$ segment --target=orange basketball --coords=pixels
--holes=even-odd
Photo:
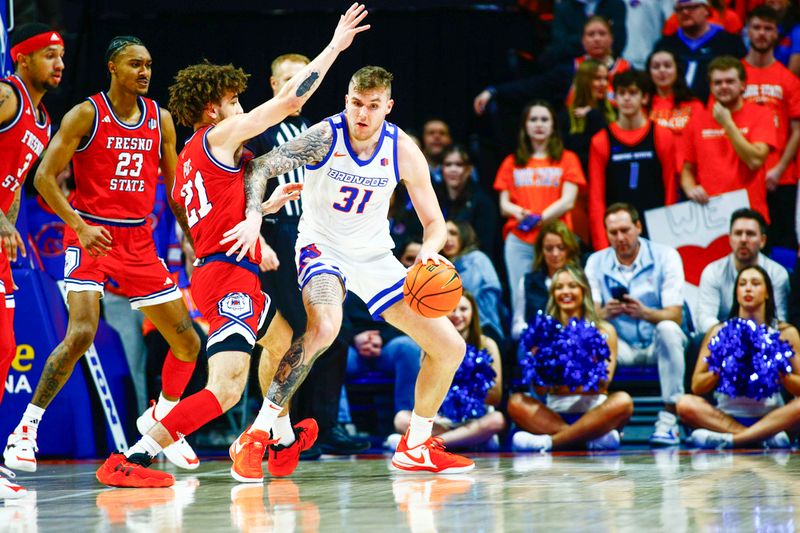
[[[442,262],[438,265],[431,263],[424,264],[418,263],[409,270],[403,287],[404,299],[414,312],[428,318],[435,318],[448,315],[458,304],[462,295],[462,285],[460,277],[454,268]]]

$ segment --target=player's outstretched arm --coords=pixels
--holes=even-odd
[[[160,109],[160,116],[162,135],[161,155],[160,166],[166,189],[169,205],[176,218],[179,225],[193,249],[194,245],[188,223],[185,206],[175,201],[172,195],[172,190],[174,186],[177,161],[176,144],[176,133],[174,123],[171,114],[165,109]]]
[[[226,232],[220,244],[233,243],[227,252],[228,256],[238,253],[237,260],[241,260],[250,250],[254,249],[260,230],[262,217],[271,206],[262,206],[267,180],[286,173],[301,166],[322,160],[332,147],[333,133],[329,121],[323,121],[313,126],[297,137],[277,147],[268,153],[248,163],[244,175],[246,203],[245,220]]]
[[[445,221],[431,182],[430,172],[426,159],[418,147],[402,130],[398,142],[398,150],[397,163],[399,167],[400,178],[405,181],[408,192],[423,228],[423,242],[416,260],[424,264],[430,262],[437,264],[443,262],[452,266],[449,261],[438,253],[446,243],[447,233]]]
[[[302,107],[319,86],[330,67],[341,52],[349,47],[356,35],[370,28],[369,25],[359,26],[368,13],[362,4],[354,3],[340,19],[329,45],[312,61],[287,82],[274,97],[249,112],[231,117],[218,124],[208,135],[209,142],[216,146],[224,145],[235,149],[243,142],[256,136],[271,126],[278,123]]]
[[[66,167],[83,138],[88,137],[92,129],[95,113],[92,105],[87,101],[72,108],[64,117],[58,131],[48,146],[34,179],[34,185],[46,202],[63,221],[76,232],[83,248],[91,255],[104,255],[111,249],[111,235],[104,227],[87,224],[71,207],[57,184],[56,175]]]

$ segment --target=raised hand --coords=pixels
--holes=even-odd
[[[348,48],[353,41],[355,35],[369,29],[371,25],[357,26],[367,16],[368,12],[363,4],[355,3],[350,7],[345,14],[341,16],[330,44],[336,51],[340,52]]]
[[[281,209],[287,202],[299,199],[304,185],[300,183],[287,183],[278,186],[269,197],[269,199],[261,204],[262,215],[267,215],[275,213]]]

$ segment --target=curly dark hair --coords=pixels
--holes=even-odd
[[[217,103],[228,93],[240,94],[246,89],[249,76],[240,68],[235,68],[232,64],[222,65],[216,65],[206,62],[192,65],[181,70],[175,76],[175,83],[169,87],[169,109],[179,124],[190,127],[202,120],[202,115],[205,108],[209,103]]]

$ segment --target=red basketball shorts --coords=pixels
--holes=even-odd
[[[64,278],[68,292],[94,291],[102,293],[105,282],[110,278],[118,284],[121,292],[129,298],[132,308],[136,309],[141,307],[160,304],[182,298],[181,294],[163,262],[157,255],[150,227],[145,224],[131,227],[104,225],[112,237],[111,251],[105,256],[92,257],[82,248],[75,232],[70,227],[65,227],[64,242],[65,255]]]
[[[206,350],[208,356],[225,351],[251,352],[257,339],[257,334],[265,319],[270,302],[269,297],[262,292],[260,280],[257,274],[257,266],[250,263],[236,264],[229,262],[235,260],[226,258],[206,262],[194,270],[191,281],[192,296],[197,307],[209,324],[209,330]]]

